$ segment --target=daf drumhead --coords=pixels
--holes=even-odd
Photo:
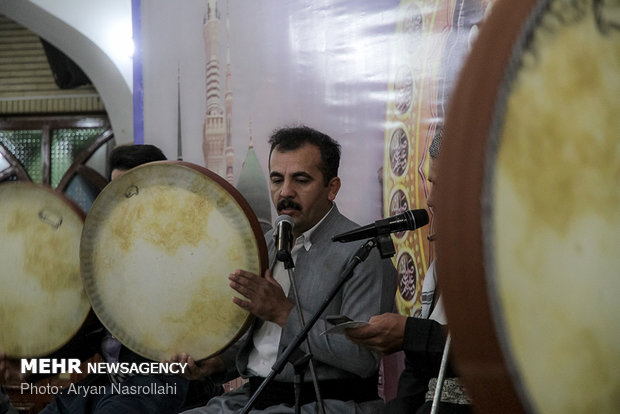
[[[498,0],[483,27],[461,74],[446,121],[446,137],[441,149],[438,200],[438,279],[446,297],[446,308],[454,341],[454,356],[480,413],[510,412],[559,413],[613,413],[620,405],[620,303],[616,295],[620,290],[620,7],[619,1],[510,1]]]
[[[152,360],[164,360],[175,354],[188,353],[197,360],[219,353],[241,336],[251,322],[250,314],[233,303],[231,298],[238,294],[229,287],[228,275],[236,269],[244,269],[262,275],[267,263],[266,245],[257,219],[244,198],[227,182],[209,170],[189,163],[164,161],[139,166],[110,182],[95,201],[86,219],[80,247],[80,256],[85,288],[94,311],[107,329],[125,345],[137,353]]]
[[[67,198],[47,187],[27,182],[9,182],[0,185],[0,261],[2,269],[0,273],[0,351],[14,358],[45,356],[61,347],[73,337],[86,319],[90,306],[82,285],[79,263],[79,247],[84,215],[78,207]]]

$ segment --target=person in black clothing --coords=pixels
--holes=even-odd
[[[389,354],[403,350],[405,354],[405,368],[400,377],[396,398],[387,403],[387,413],[392,414],[430,413],[433,395],[429,391],[429,382],[435,385],[431,380],[437,377],[440,367],[446,341],[447,331],[446,319],[439,295],[435,294],[436,277],[435,272],[435,263],[433,260],[425,276],[422,297],[422,317],[409,317],[394,313],[388,313],[372,317],[366,326],[346,330],[347,337],[354,342],[384,354]],[[437,412],[459,414],[472,413],[468,398],[458,380],[451,379],[456,375],[449,365],[443,395],[449,392],[453,396],[445,402],[443,397]],[[436,207],[434,203],[433,190],[437,183],[437,168],[441,133],[439,132],[435,137],[429,151],[430,163],[428,179],[429,185],[427,204],[432,214]],[[428,236],[431,242],[436,238],[434,233]]]

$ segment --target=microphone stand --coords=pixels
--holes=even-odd
[[[271,371],[248,401],[242,411],[242,414],[247,414],[254,404],[259,395],[273,378],[282,371],[292,355],[306,338],[308,333],[346,282],[352,277],[354,269],[367,258],[371,250],[376,246],[382,246],[377,242],[377,238],[373,238],[368,240],[360,247],[341,274],[341,278],[308,322],[292,341],[284,350],[273,366]]]
[[[307,354],[295,363],[295,379],[294,383],[295,391],[295,413],[300,414],[300,397],[306,365],[309,367],[317,401],[317,406],[319,414],[325,414],[324,407],[319,385],[312,358],[312,353],[309,341],[305,338],[304,342],[307,349]],[[285,250],[282,256],[278,255],[277,259],[283,262],[284,266],[288,273],[295,300],[298,317],[301,327],[305,329],[305,322],[294,277],[294,263],[290,251]]]
[[[438,410],[441,399],[444,380],[448,362],[448,356],[450,348],[451,338],[450,332],[448,333],[444,347],[440,368],[438,375],[437,380],[434,396],[431,408],[431,414],[437,414]]]

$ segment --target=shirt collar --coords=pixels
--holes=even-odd
[[[307,252],[312,246],[311,236],[318,227],[325,219],[333,209],[336,203],[332,203],[332,207],[330,209],[314,226],[303,233],[295,240],[295,246],[292,248],[294,249],[298,246],[303,246]]]

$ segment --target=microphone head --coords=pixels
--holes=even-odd
[[[274,227],[277,228],[280,224],[282,222],[288,223],[291,227],[291,230],[294,226],[294,225],[292,217],[288,215],[281,215],[277,217],[274,223]]]
[[[407,226],[409,230],[414,230],[423,226],[429,223],[429,217],[428,212],[424,209],[418,209],[416,210],[409,210],[403,213],[406,218],[408,226]]]
[[[276,251],[276,259],[286,263],[291,259],[290,252],[293,242],[293,237],[292,232],[294,225],[291,215],[279,215],[275,221],[274,226],[273,238],[274,240]]]

